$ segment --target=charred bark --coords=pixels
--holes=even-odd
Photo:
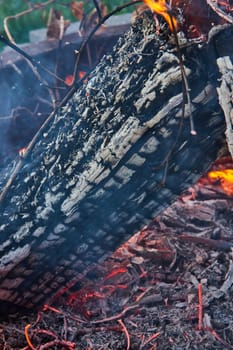
[[[172,37],[165,34],[156,37],[153,19],[143,18],[118,41],[111,55],[106,56],[88,78],[86,84],[76,92],[68,102],[47,125],[27,158],[23,160],[20,169],[1,201],[0,246],[0,301],[27,307],[39,306],[73,278],[81,277],[92,263],[98,262],[165,208],[191,184],[195,182],[217,156],[224,137],[224,116],[219,104],[216,89],[220,75],[216,63],[215,34],[207,45],[184,42],[182,49],[186,74],[191,88],[192,110],[197,136],[190,135],[190,125],[187,105],[182,117],[183,95],[181,77],[176,48]],[[232,27],[224,31],[232,32]]]
[[[222,75],[222,79],[220,87],[218,89],[219,101],[222,108],[224,112],[226,124],[226,136],[228,147],[232,157],[233,157],[233,112],[232,108],[233,102],[232,103],[233,89],[233,67],[232,60],[229,56],[226,56],[218,58],[217,62],[220,71]]]

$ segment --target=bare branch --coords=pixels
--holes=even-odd
[[[97,0],[93,0],[93,2],[97,12],[99,20],[100,22],[102,20],[102,16],[100,8]]]
[[[219,7],[217,3],[217,1],[210,0],[206,0],[207,4],[212,8],[212,10],[216,13],[227,22],[233,24],[233,20],[232,16],[228,15],[222,10]]]
[[[11,42],[15,44],[15,41],[9,30],[8,26],[8,22],[13,19],[18,19],[18,18],[30,13],[34,10],[42,9],[50,4],[55,2],[57,0],[48,0],[47,2],[33,5],[30,5],[28,9],[21,12],[15,15],[13,15],[5,17],[3,23],[4,29],[9,40]]]

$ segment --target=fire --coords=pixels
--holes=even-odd
[[[233,196],[233,169],[225,169],[223,170],[214,170],[209,172],[208,175],[209,179],[214,181],[218,181],[222,188],[228,196]]]
[[[171,9],[169,5],[167,4],[166,0],[156,0],[158,1],[150,0],[143,0],[146,5],[153,11],[158,14],[164,17],[164,18],[168,24],[170,29],[173,32],[176,28],[177,30],[177,22],[174,16],[171,15]]]

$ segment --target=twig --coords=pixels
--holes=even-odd
[[[31,324],[27,324],[25,327],[24,334],[25,332],[25,337],[29,347],[30,347],[31,350],[36,350],[36,349],[33,345],[31,341],[29,336],[28,331],[31,326]]]
[[[176,28],[177,24],[176,19],[172,16],[171,9],[166,5],[165,8],[158,12],[158,13],[164,17],[168,24],[171,31],[173,32],[175,39],[178,54],[178,58],[180,67],[182,83],[183,91],[182,112],[182,116],[180,120],[179,127],[176,136],[176,138],[171,148],[168,152],[163,161],[159,167],[164,166],[164,170],[163,175],[161,182],[161,186],[165,185],[169,163],[170,158],[175,149],[175,147],[179,139],[183,125],[183,121],[185,116],[185,105],[187,101],[189,111],[190,127],[190,132],[193,136],[197,134],[195,130],[194,125],[192,113],[192,105],[189,91],[190,91],[185,71],[180,47]],[[154,11],[157,12],[157,9],[154,8],[154,6],[150,6],[146,0],[143,1]]]
[[[1,193],[0,194],[0,203],[2,202],[5,197],[6,194],[8,190],[13,182],[14,179],[18,173],[22,166],[23,165],[22,158],[21,158],[16,165],[13,171],[13,172],[8,180]]]
[[[75,348],[76,344],[73,342],[72,342],[65,340],[61,340],[57,339],[57,335],[54,333],[48,330],[40,329],[35,329],[34,332],[36,334],[44,334],[53,338],[55,338],[55,339],[45,344],[40,346],[39,349],[42,350],[48,349],[58,345],[60,345],[69,349],[70,350],[76,349]],[[31,342],[28,335],[28,329],[29,329],[31,325],[29,323],[25,328],[25,335],[29,346],[31,350],[35,350],[38,349],[34,347]]]
[[[133,310],[139,306],[136,304],[134,305],[133,305],[126,307],[123,311],[118,314],[114,316],[106,317],[106,318],[90,322],[93,324],[96,324],[103,323],[115,320],[120,319],[129,311]]]
[[[30,7],[28,9],[21,12],[15,15],[5,17],[3,23],[4,29],[10,42],[15,43],[15,42],[9,30],[8,25],[8,21],[13,19],[17,19],[20,17],[30,13],[35,10],[42,9],[48,5],[55,2],[57,0],[48,0],[47,2],[31,5],[30,3]]]
[[[200,282],[198,285],[198,330],[201,331],[203,327],[203,298],[202,289],[202,285]]]
[[[57,314],[63,314],[61,313],[63,312],[58,309],[47,304],[44,304],[42,312],[43,311],[44,312],[48,310],[53,312]]]
[[[214,329],[207,327],[204,329],[207,331],[224,346],[225,349],[233,349],[233,346],[225,341],[225,340],[220,337]]]
[[[51,337],[55,339],[56,337],[57,339],[57,334],[56,334],[53,332],[49,330],[45,329],[36,329],[34,330],[35,334],[43,334]]]
[[[165,1],[161,1],[161,3],[153,2],[152,3],[148,0],[144,0],[144,1],[154,12],[159,14],[163,16],[168,24],[171,31],[174,35],[177,48],[179,63],[180,67],[183,86],[183,94],[185,98],[183,103],[187,102],[189,113],[191,134],[196,136],[196,131],[195,131],[192,113],[192,105],[189,90],[190,92],[190,90],[186,74],[184,67],[183,60],[181,53],[178,37],[177,32],[177,22],[175,18],[173,17],[171,9],[166,3]]]
[[[190,90],[184,66],[183,60],[179,43],[176,27],[172,16],[170,12],[169,11],[169,15],[171,20],[171,24],[173,29],[173,33],[174,35],[177,48],[177,50],[179,62],[181,72],[183,87],[183,93],[186,98],[183,103],[187,102],[189,112],[190,124],[190,132],[192,135],[196,135],[197,133],[195,129],[194,124],[192,113],[192,104],[190,94],[189,92]]]
[[[214,12],[216,13],[222,18],[229,23],[233,24],[233,18],[225,13],[225,12],[218,7],[217,1],[210,0],[206,0],[207,4],[211,7]]]
[[[63,349],[64,347],[68,349],[69,350],[74,350],[76,348],[76,344],[73,342],[63,340],[59,340],[57,339],[55,340],[54,340],[45,344],[46,345],[42,345],[38,348],[41,350],[52,349],[57,349],[57,346],[59,346]]]
[[[122,327],[124,332],[126,336],[127,342],[127,346],[126,350],[129,350],[130,348],[130,336],[128,331],[122,320],[121,319],[117,321]]]
[[[93,0],[93,2],[97,12],[99,20],[100,22],[102,20],[102,16],[100,8],[97,0]]]
[[[140,349],[141,350],[145,348],[145,344],[146,345],[152,341],[153,340],[159,337],[157,336],[160,336],[160,333],[158,332],[156,333],[151,336],[141,344]]]
[[[137,295],[136,302],[140,303],[141,299],[143,299],[146,293],[147,294],[150,290],[151,292],[152,286],[147,287],[138,297]]]
[[[35,60],[32,56],[28,55],[25,51],[20,48],[13,42],[12,42],[6,38],[1,34],[0,37],[0,41],[1,41],[6,45],[10,47],[22,56],[27,60],[34,66],[34,70],[33,70],[35,73],[36,68],[44,70],[45,72],[54,77],[65,84],[65,82],[62,78],[58,77],[55,73],[52,72],[43,65],[42,65],[40,61]],[[51,87],[46,84],[45,86],[51,88]]]
[[[226,241],[222,240],[217,240],[201,237],[197,237],[189,235],[184,234],[182,235],[177,235],[177,237],[179,240],[196,243],[197,244],[202,244],[207,246],[213,249],[220,250],[220,251],[229,252],[233,247],[233,243],[231,242]]]

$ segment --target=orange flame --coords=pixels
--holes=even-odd
[[[218,181],[222,188],[228,196],[233,196],[233,169],[225,169],[223,170],[214,170],[209,172],[208,175],[209,179],[211,180]]]
[[[156,0],[158,1],[150,0],[143,0],[146,5],[153,11],[158,14],[164,17],[164,18],[168,24],[170,29],[173,32],[176,28],[177,30],[177,22],[175,18],[170,14],[171,10],[169,6],[166,2],[166,0]]]

